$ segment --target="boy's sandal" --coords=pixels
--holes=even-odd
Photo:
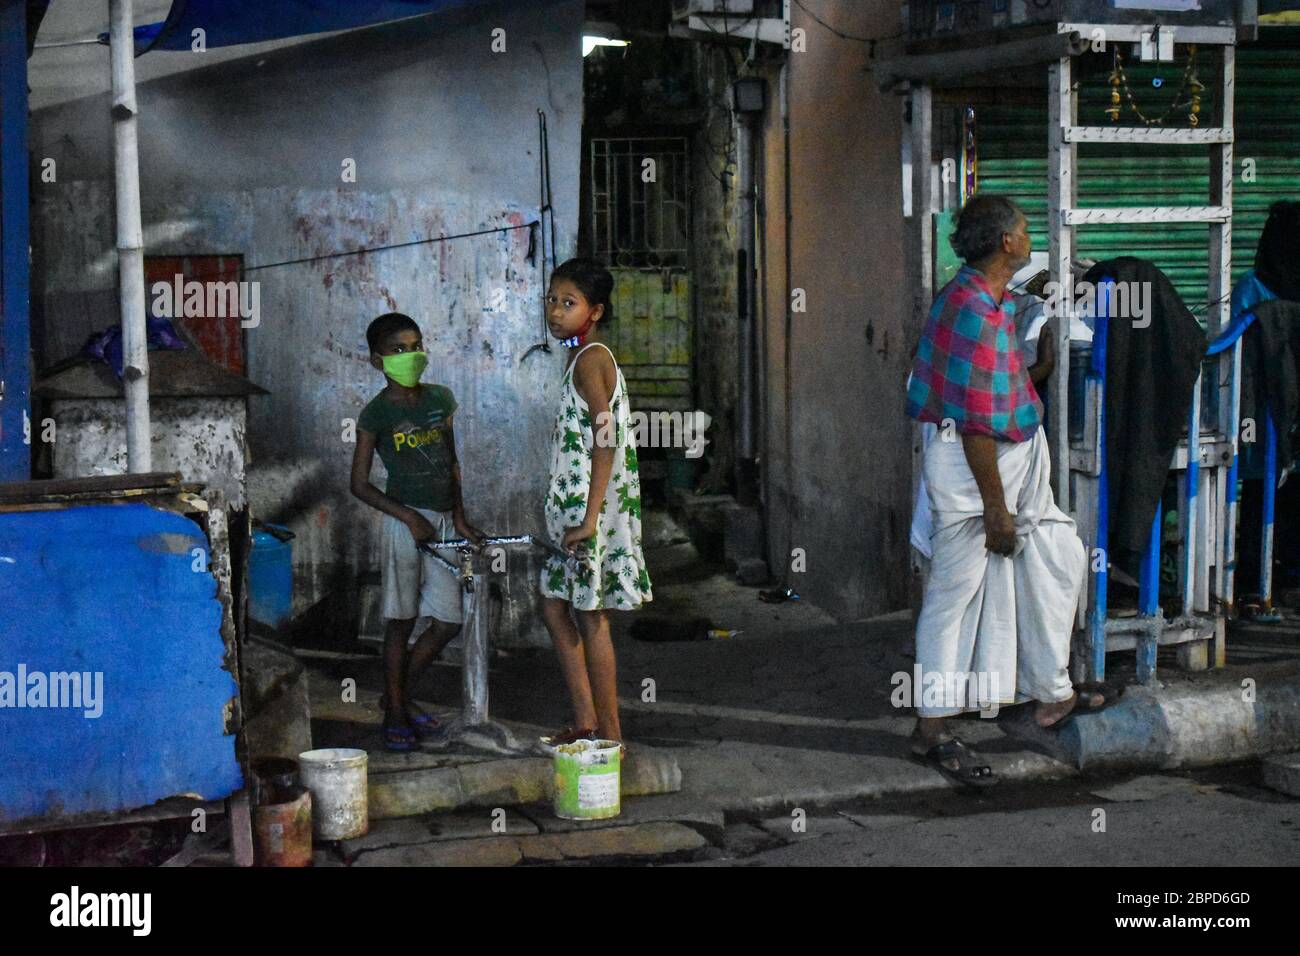
[[[392,752],[408,752],[415,749],[416,733],[412,728],[398,725],[385,725],[383,729],[385,749]]]
[[[446,727],[440,719],[411,706],[408,710],[408,716],[413,730],[417,738],[422,739],[440,737],[446,732]]]
[[[982,762],[978,754],[957,738],[953,737],[949,740],[931,747],[922,755],[914,751],[915,755],[950,779],[969,787],[978,788],[988,788],[999,782],[991,767]],[[957,769],[946,766],[945,761],[957,760]]]
[[[407,718],[416,738],[422,739],[441,736],[446,730],[445,725],[437,718],[425,712],[413,703],[408,703],[406,709]],[[390,712],[387,694],[379,699],[379,705],[386,715]]]

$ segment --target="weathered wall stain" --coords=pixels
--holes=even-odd
[[[221,493],[232,509],[243,509],[246,501],[246,414],[244,397],[155,398],[152,404],[151,452],[154,471],[179,471],[185,481],[199,481]],[[123,399],[57,399],[50,403],[50,414],[56,422],[56,439],[53,444],[53,467],[55,478],[123,474],[127,465]]]

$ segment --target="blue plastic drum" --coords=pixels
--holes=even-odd
[[[289,623],[292,615],[292,542],[278,540],[276,536],[264,530],[255,530],[252,535],[253,544],[250,556],[248,577],[249,599],[248,613],[251,619],[271,627],[281,627]],[[269,526],[286,532],[281,526]]]

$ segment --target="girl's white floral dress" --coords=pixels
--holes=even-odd
[[[576,610],[633,609],[652,600],[651,584],[644,560],[640,517],[641,499],[637,454],[630,425],[631,416],[626,382],[616,362],[616,390],[610,404],[615,455],[594,538],[587,543],[585,557],[566,561],[550,556],[540,574],[542,595],[567,600]],[[561,402],[551,440],[550,475],[544,510],[547,529],[553,543],[559,546],[567,529],[580,525],[586,512],[597,431],[586,404],[573,383],[573,370],[582,352],[601,343],[590,343],[578,352],[566,371],[562,383]]]

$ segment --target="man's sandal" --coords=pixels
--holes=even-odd
[[[982,762],[978,754],[957,738],[953,737],[922,752],[914,747],[913,755],[927,763],[950,779],[967,786],[975,788],[988,788],[999,782],[991,767]],[[946,766],[945,761],[957,761],[957,769]]]
[[[1079,703],[1085,712],[1105,709],[1120,699],[1124,691],[1124,684],[1116,682],[1084,682],[1073,685],[1080,698]]]
[[[1075,684],[1075,703],[1071,710],[1055,721],[1046,725],[1038,724],[1042,729],[1056,731],[1062,729],[1076,716],[1080,714],[1098,713],[1106,709],[1116,702],[1122,694],[1122,689],[1114,685],[1098,683]]]

